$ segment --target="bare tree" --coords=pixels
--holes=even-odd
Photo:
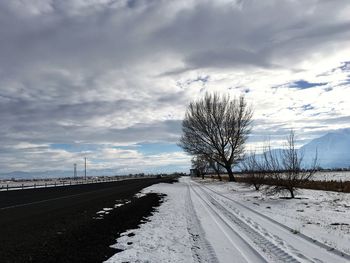
[[[219,180],[219,181],[223,181],[222,180],[221,174],[225,172],[223,172],[223,167],[219,164],[216,162],[212,160],[209,160],[209,166],[216,174]]]
[[[264,162],[261,161],[263,160],[258,160],[258,159],[255,152],[252,152],[244,158],[244,159],[240,164],[241,171],[247,175],[248,177],[248,184],[252,184],[257,192],[264,183],[264,179],[266,176],[266,167],[264,166]]]
[[[282,170],[281,161],[280,163],[281,155],[281,151],[283,150],[272,150],[272,148],[270,142],[266,143],[263,148],[262,161],[260,164],[260,169],[266,173],[270,178],[278,178]]]
[[[317,170],[318,165],[317,156],[317,150],[315,156],[311,165],[309,168],[303,167],[303,160],[304,156],[302,152],[296,148],[295,143],[295,133],[292,129],[286,141],[284,149],[279,152],[279,156],[271,150],[271,148],[267,151],[265,151],[264,156],[265,163],[264,168],[274,180],[274,184],[268,188],[268,191],[274,193],[276,192],[289,191],[291,199],[295,197],[295,192],[299,185],[312,179],[313,176]]]
[[[204,175],[207,174],[209,166],[209,164],[205,156],[201,155],[196,155],[196,156],[192,158],[191,163],[192,161],[192,167],[197,170],[198,174],[204,179]]]
[[[250,132],[251,121],[252,117],[252,110],[247,104],[244,96],[232,99],[228,96],[219,96],[217,93],[212,95],[207,93],[202,99],[189,104],[185,117],[182,124],[182,129],[183,133],[179,145],[188,153],[192,155],[198,155],[205,156],[206,159],[217,163],[226,169],[229,176],[229,181],[235,181],[232,169],[243,157],[245,143]]]

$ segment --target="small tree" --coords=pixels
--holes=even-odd
[[[240,164],[241,171],[248,175],[248,184],[252,184],[257,192],[263,184],[266,173],[265,168],[262,162],[258,160],[255,152],[252,152],[252,153],[245,157],[243,161]]]
[[[204,175],[207,174],[209,166],[209,164],[205,157],[203,156],[198,155],[194,157],[193,157],[191,161],[192,163],[192,167],[198,171],[199,176],[201,176],[203,180],[204,179]]]
[[[269,151],[265,151],[264,156],[265,163],[264,168],[273,178],[274,182],[274,185],[270,186],[268,191],[273,193],[285,191],[289,191],[291,199],[295,197],[295,192],[298,187],[302,183],[304,183],[312,179],[313,176],[317,170],[318,165],[317,160],[317,150],[310,168],[308,169],[302,168],[304,156],[302,152],[296,148],[295,143],[295,133],[292,129],[289,135],[286,140],[286,143],[283,150],[279,151],[279,156],[272,151],[269,147]]]
[[[232,169],[242,158],[244,151],[244,147],[250,130],[252,114],[252,110],[247,104],[243,96],[232,99],[228,96],[219,96],[217,93],[212,95],[207,93],[202,99],[189,104],[185,117],[182,124],[182,128],[183,134],[180,140],[179,146],[183,148],[188,154],[203,156],[208,160],[212,161],[225,168],[229,176],[229,181],[235,181]]]

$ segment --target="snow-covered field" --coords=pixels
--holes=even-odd
[[[0,180],[0,190],[15,190],[25,188],[34,188],[58,186],[67,185],[84,184],[85,182],[83,179],[75,180],[68,178],[62,178],[60,179],[54,178],[50,179],[25,180],[10,180],[12,179],[4,180],[5,179]],[[342,180],[343,181],[350,181],[350,172],[344,171],[340,171],[336,172],[317,172],[313,179],[321,181],[332,181],[330,180],[338,181]],[[128,179],[129,177],[126,176],[117,178],[109,177],[97,177],[88,179],[87,183],[93,183],[107,181],[119,180],[124,179]]]
[[[189,178],[181,178],[180,183],[170,184],[158,184],[147,188],[142,192],[155,192],[167,194],[164,202],[153,216],[138,229],[129,231],[121,236],[113,246],[123,250],[112,257],[106,262],[259,262],[350,262],[350,195],[346,194],[321,191],[302,190],[299,194],[300,199],[281,199],[277,196],[267,197],[260,193],[236,183],[225,183],[208,180],[193,181]]]
[[[41,188],[50,187],[63,186],[72,185],[89,184],[94,183],[111,182],[123,180],[128,179],[137,179],[137,177],[122,176],[116,177],[106,177],[103,176],[99,177],[88,177],[86,181],[84,178],[70,179],[72,178],[54,178],[46,179],[24,180],[25,179],[19,180],[0,180],[0,191],[15,190],[25,189],[30,188]]]
[[[333,171],[335,172],[327,171],[318,171],[313,175],[312,180],[321,181],[350,181],[350,172],[348,171]],[[244,175],[236,175],[239,176],[246,176]]]
[[[330,172],[317,172],[314,176],[314,180],[325,181],[332,181],[330,180],[339,181],[350,181],[350,172],[348,171],[338,171],[332,172],[328,171]]]

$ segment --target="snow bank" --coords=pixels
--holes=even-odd
[[[123,234],[112,247],[123,250],[122,252],[116,254],[105,262],[109,263],[124,262],[192,262],[192,256],[190,242],[190,236],[187,230],[186,205],[184,196],[186,195],[186,188],[179,184],[158,184],[147,188],[142,191],[143,194],[153,192],[166,194],[164,202],[150,218],[146,223],[141,225],[139,229],[131,230]]]

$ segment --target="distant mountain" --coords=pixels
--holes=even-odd
[[[303,156],[303,161],[302,166],[305,168],[309,168],[313,165],[315,156],[317,151],[318,166],[329,169],[330,168],[350,168],[350,128],[346,129],[341,129],[334,131],[328,133],[318,138],[314,139],[300,148],[299,151]],[[272,149],[272,155],[278,158],[278,160],[281,164],[282,160],[281,158],[283,149]],[[260,161],[264,160],[262,154],[258,154],[256,158]]]
[[[308,163],[314,158],[316,149],[317,149],[319,165],[323,168],[346,168],[350,167],[350,128],[346,129],[342,129],[330,132],[323,136],[315,139],[304,145],[300,149],[304,154],[305,162]]]

